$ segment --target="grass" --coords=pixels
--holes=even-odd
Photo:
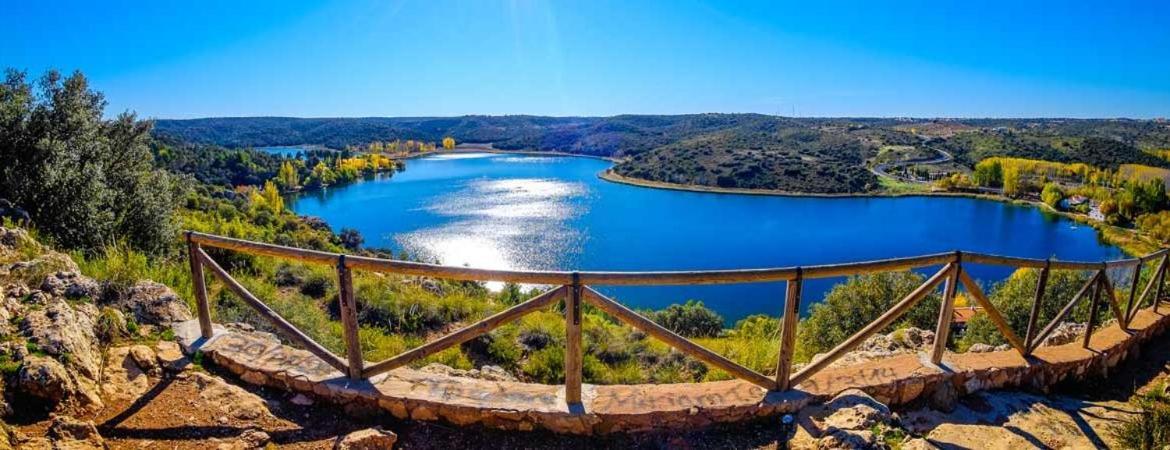
[[[930,192],[929,184],[915,183],[898,180],[892,177],[880,176],[878,177],[880,189],[883,193],[896,194],[921,193]]]
[[[1170,399],[1167,395],[1165,382],[1161,382],[1146,392],[1137,395],[1131,400],[1141,408],[1141,412],[1137,415],[1127,419],[1112,429],[1111,433],[1119,448],[1136,449],[1161,449],[1170,446]]]

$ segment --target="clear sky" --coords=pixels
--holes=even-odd
[[[146,117],[177,118],[220,116],[445,116],[470,114],[606,115],[637,113],[751,112],[805,116],[1033,117],[1170,117],[1170,1],[1141,2],[1072,0],[883,2],[631,0],[531,1],[466,0],[387,0],[362,2],[268,1],[31,1],[7,2],[0,17],[0,65],[39,73],[48,68],[84,71],[107,96],[112,114],[129,108]]]

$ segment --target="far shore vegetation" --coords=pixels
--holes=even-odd
[[[320,219],[298,216],[285,208],[284,195],[303,190],[328,188],[370,176],[392,176],[406,164],[404,157],[456,147],[457,141],[494,142],[504,150],[562,151],[621,159],[613,171],[624,177],[717,187],[857,194],[873,192],[918,193],[921,188],[1039,202],[1099,226],[1104,237],[1129,249],[1158,246],[1170,240],[1170,214],[1165,187],[1167,136],[1166,127],[1074,121],[1004,132],[1011,122],[968,121],[964,130],[945,136],[935,127],[886,120],[782,119],[756,115],[626,116],[605,119],[465,118],[443,128],[423,127],[400,136],[371,136],[341,125],[330,139],[273,134],[269,142],[254,141],[228,123],[223,129],[184,127],[182,121],[156,125],[127,113],[106,119],[104,99],[79,72],[66,77],[53,71],[32,82],[21,72],[8,71],[0,91],[0,197],[28,215],[5,218],[5,226],[23,226],[59,250],[71,252],[85,274],[119,285],[148,278],[168,285],[193,302],[183,229],[309,249],[407,259],[413,256],[364,247],[362,235],[352,230],[334,231]],[[363,352],[370,361],[387,358],[539,294],[540,290],[507,285],[497,293],[478,283],[360,272],[353,274]],[[250,290],[312,337],[338,353],[343,352],[335,268],[218,251],[210,252]],[[583,312],[586,383],[684,382],[726,379],[728,375],[694,360],[588,306]],[[416,364],[441,363],[460,370],[495,364],[528,382],[563,382],[564,317],[557,304]],[[818,299],[798,325],[796,361],[807,362],[867,324],[924,281],[923,275],[908,271],[847,278]],[[752,315],[731,325],[697,299],[644,314],[660,324],[758,372],[775,372],[781,323],[776,315]],[[1017,333],[1024,334],[1038,272],[1027,268],[985,288]],[[908,150],[924,146],[943,149],[955,159],[928,185],[910,178],[887,180],[871,172],[870,159],[881,154],[881,164],[930,157],[930,152]],[[273,332],[265,321],[216,281],[209,284],[216,322],[242,321]],[[984,314],[978,314],[948,344],[953,351],[1005,342]],[[934,329],[940,299],[935,293],[885,332],[907,327]],[[1049,298],[1069,298],[1088,278],[1087,272],[1055,271],[1048,284]],[[309,142],[327,145],[341,151],[312,151],[291,158],[268,154],[247,147]],[[530,125],[525,132],[476,124],[511,120]],[[595,134],[592,141],[550,131],[555,125]],[[1073,310],[1070,321],[1086,321],[1088,304]],[[1054,301],[1040,312],[1042,322],[1058,314]],[[1098,134],[1129,136],[1130,142],[1108,142]],[[1128,298],[1128,283],[1117,283],[1118,298]]]

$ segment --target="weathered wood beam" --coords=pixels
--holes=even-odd
[[[1089,289],[1094,287],[1104,272],[1103,270],[1099,270],[1090,278],[1074,296],[1039,334],[1027,343],[1028,347],[1028,354],[1031,354],[1048,335],[1052,333],[1072,310],[1072,309],[1085,294]]]
[[[778,356],[777,374],[775,379],[778,390],[783,391],[790,389],[789,381],[791,374],[792,363],[798,323],[803,279],[799,271],[797,277],[787,282],[780,340],[780,350]]]
[[[960,270],[959,274],[959,278],[965,289],[975,300],[991,320],[1012,346],[1015,349],[1023,356],[1027,356],[1027,347],[1024,340],[1022,342],[1012,329],[1010,325],[994,305],[990,301],[980,287],[969,275],[965,270]]]
[[[954,313],[954,298],[958,283],[958,275],[961,268],[961,263],[954,263],[944,282],[943,295],[936,327],[935,338],[930,357],[931,362],[935,364],[940,364],[945,353]]]
[[[210,308],[206,288],[206,281],[201,260],[199,254],[201,251],[199,244],[192,239],[191,232],[188,232],[186,238],[188,246],[189,265],[191,270],[194,294],[197,308],[197,312],[201,335],[205,339],[210,339],[213,335],[213,328],[210,313]]]
[[[1039,275],[1033,303],[1031,308],[1026,330],[1024,342],[1029,344],[1034,339],[1044,296],[1051,267],[1051,260],[1047,260]],[[1031,352],[1030,347],[1025,346],[1025,356]]]
[[[871,335],[887,327],[903,315],[912,307],[929,294],[953,268],[953,263],[949,263],[929,278],[921,285],[896,304],[892,308],[859,331],[831,350],[821,359],[813,361],[794,375],[790,381],[790,386],[794,386],[799,384],[858,346]]]
[[[348,373],[348,368],[345,362],[339,357],[298,329],[256,297],[251,293],[208,255],[202,250],[198,248],[197,253],[207,267],[231,290],[237,294],[240,298],[281,331],[290,339],[300,345],[308,351],[332,366],[344,373]]]

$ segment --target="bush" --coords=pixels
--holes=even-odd
[[[713,311],[705,307],[702,302],[690,300],[684,305],[673,304],[663,310],[653,313],[651,318],[658,324],[679,334],[688,337],[712,337],[717,336],[722,332],[724,321],[722,317]]]
[[[304,283],[301,287],[300,292],[307,296],[319,299],[325,297],[333,287],[333,281],[330,277],[320,274],[311,274],[305,279]]]
[[[1006,280],[996,285],[991,291],[989,299],[1007,321],[1014,332],[1022,338],[1025,336],[1027,324],[1035,297],[1035,290],[1038,283],[1039,269],[1018,269]],[[1038,320],[1037,327],[1043,327],[1065,306],[1088,280],[1090,275],[1082,271],[1052,270],[1049,275]],[[992,345],[1000,345],[1008,343],[985,313],[979,313],[968,322],[966,331],[958,343],[958,349],[964,350],[977,342]],[[1066,320],[1074,322],[1086,322],[1090,306],[1089,298],[1083,298],[1074,308]],[[1111,309],[1103,306],[1098,312],[1101,322],[1113,316]]]
[[[815,354],[825,352],[855,333],[884,313],[925,281],[925,277],[916,272],[891,272],[853,277],[833,287],[822,302],[812,305],[808,316],[798,325],[797,360],[806,361]],[[895,324],[890,328],[898,328],[905,325],[928,329],[934,329],[941,300],[937,290],[922,300],[901,319],[901,324]]]
[[[169,251],[177,230],[175,211],[181,188],[173,176],[152,166],[153,159],[148,144],[153,123],[140,121],[131,113],[123,113],[110,120],[104,119],[106,103],[101,93],[90,90],[87,79],[79,71],[66,78],[55,71],[47,71],[35,90],[26,80],[26,74],[10,69],[0,89],[0,161],[0,198],[6,198],[27,211],[38,228],[64,247],[89,251],[99,250],[106,243],[123,240],[133,248],[151,254],[160,254]]]
[[[1163,449],[1170,446],[1170,401],[1167,397],[1164,384],[1154,387],[1150,392],[1136,397],[1135,401],[1141,409],[1141,413],[1135,416],[1130,416],[1110,431],[1117,443],[1119,448],[1134,449]]]

